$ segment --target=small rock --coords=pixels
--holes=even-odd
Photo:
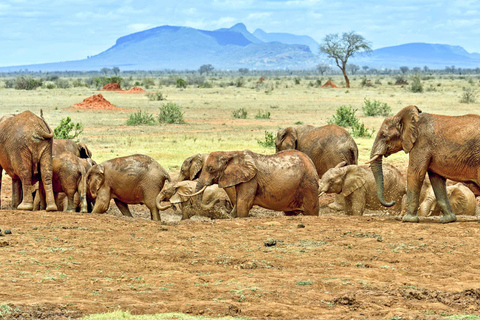
[[[160,231],[168,231],[168,228],[164,226],[161,226]]]
[[[7,229],[3,232],[6,234],[12,234],[11,230]]]
[[[273,246],[275,246],[277,242],[277,240],[273,238],[270,238],[264,241],[264,245],[268,247]]]
[[[302,223],[301,223],[296,226],[299,228],[305,228],[305,225]]]
[[[0,247],[4,247],[9,245],[9,243],[5,241],[0,241]]]
[[[383,240],[381,236],[378,236],[377,239],[378,242],[382,242]]]

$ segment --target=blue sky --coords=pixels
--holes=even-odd
[[[161,1],[125,0],[1,0],[0,5],[0,66],[18,65],[83,59],[90,55],[94,55],[111,47],[119,37],[135,32],[162,25],[186,26],[208,30],[230,27],[239,22],[243,22],[251,33],[260,28],[267,32],[284,32],[310,36],[320,42],[327,33],[340,33],[353,30],[361,34],[372,43],[373,49],[413,42],[439,43],[461,46],[470,52],[480,53],[480,1],[465,0],[385,1],[359,1],[309,0],[301,1],[265,0],[176,0]]]

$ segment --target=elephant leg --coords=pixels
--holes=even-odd
[[[234,187],[224,188],[225,192],[226,190],[227,196],[228,196],[233,207],[229,214],[230,214],[231,217],[237,217],[236,197],[236,188]]]
[[[145,203],[145,205],[149,208],[151,215],[151,219],[154,221],[161,221],[161,216],[160,218],[159,210],[157,207],[155,201],[152,205],[152,203]],[[117,205],[118,207],[118,204]]]
[[[12,207],[13,209],[17,209],[17,208],[20,203],[22,199],[22,185],[20,180],[18,179],[13,179],[12,177]]]
[[[32,185],[32,180],[30,174],[31,173],[25,172],[25,174],[21,179],[21,184],[22,194],[23,198],[21,203],[18,205],[17,209],[20,210],[31,211],[33,210],[33,206]]]
[[[429,176],[431,184],[437,200],[437,204],[438,204],[443,214],[442,218],[440,220],[441,223],[445,223],[454,222],[457,220],[455,215],[452,211],[446,188],[446,179],[438,174],[428,171]]]
[[[44,152],[40,158],[40,162],[41,182],[38,184],[42,184],[45,189],[46,211],[57,211],[57,207],[55,203],[54,197],[53,186],[52,160],[52,156],[50,152]]]
[[[349,197],[351,214],[354,216],[362,216],[364,212],[366,204],[366,194],[365,190],[355,190]]]
[[[0,210],[1,208],[1,191],[2,183],[3,173],[3,169],[0,165]]]
[[[339,194],[335,194],[335,197],[334,202],[331,203],[327,206],[331,209],[338,211],[343,211],[345,208],[345,198],[344,196]]]
[[[403,222],[419,222],[419,218],[417,213],[419,205],[419,198],[421,189],[425,176],[427,170],[425,166],[425,168],[418,168],[418,166],[414,166],[410,161],[407,173],[407,194],[406,213],[402,219]]]
[[[75,202],[74,200],[75,192],[70,192],[66,194],[67,200],[68,200],[66,210],[63,211],[70,212],[75,212],[76,210]]]
[[[110,193],[110,188],[106,188],[102,187],[98,191],[97,195],[94,201],[94,205],[92,211],[92,213],[104,213],[108,210],[110,203],[111,198]]]
[[[127,204],[117,199],[114,199],[115,203],[116,204],[118,208],[124,216],[133,217],[133,216],[130,211]]]
[[[38,187],[35,193],[34,200],[34,210],[40,209],[38,210],[44,210],[46,209],[45,194],[45,188],[44,190],[43,185],[40,181],[38,184]],[[38,200],[38,205],[37,203]]]
[[[248,182],[239,184],[235,186],[236,190],[236,213],[238,217],[248,217],[250,209],[253,207],[254,200],[256,192],[256,180],[254,179]]]

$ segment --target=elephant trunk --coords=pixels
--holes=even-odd
[[[374,156],[370,162],[370,166],[372,171],[375,178],[377,194],[377,197],[379,201],[383,206],[388,207],[395,205],[395,201],[387,202],[384,197],[384,179],[382,165],[382,157],[381,155],[375,158],[374,160]]]
[[[209,211],[216,203],[220,202],[220,199],[214,199],[214,200],[207,204],[205,204],[201,203],[201,206],[204,211]]]
[[[161,195],[159,194],[156,199],[156,205],[158,210],[163,211],[164,211],[170,208],[172,206],[170,205],[162,205],[161,203],[163,199]]]

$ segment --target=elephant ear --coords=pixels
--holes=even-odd
[[[194,193],[196,184],[194,183],[178,183],[175,189],[176,189],[174,194],[169,200],[171,204],[181,203],[185,202],[192,198],[188,197],[188,195]]]
[[[248,154],[244,152],[240,152],[240,153],[233,155],[228,161],[225,168],[218,181],[218,186],[221,188],[225,188],[229,187],[245,182],[247,182],[254,178],[257,173],[257,168],[255,164],[254,159]]]
[[[92,153],[88,148],[85,143],[78,143],[79,148],[80,158],[90,158],[92,157]]]
[[[351,166],[347,167],[340,168],[345,171],[345,179],[343,185],[341,194],[346,197],[353,193],[355,191],[365,185],[366,182],[365,173],[356,166]]]
[[[459,184],[455,184],[455,185],[447,187],[447,192],[448,196],[453,212],[459,212],[464,208],[466,208],[468,200],[466,195]]]
[[[92,167],[88,172],[87,177],[87,190],[91,197],[95,199],[98,191],[105,181],[104,168],[102,164],[97,164]]]
[[[288,127],[278,131],[276,141],[276,146],[277,152],[283,150],[292,149],[296,149],[297,145],[297,138],[298,140],[296,129],[292,127]]]
[[[418,127],[419,115],[422,111],[415,106],[411,105],[402,109],[396,116],[398,119],[398,128],[401,134],[402,142],[402,147],[404,152],[408,154],[411,150],[418,136]]]
[[[193,180],[196,178],[198,178],[199,172],[202,170],[204,161],[205,160],[202,154],[198,154],[192,157],[190,167],[189,174],[189,180]]]

